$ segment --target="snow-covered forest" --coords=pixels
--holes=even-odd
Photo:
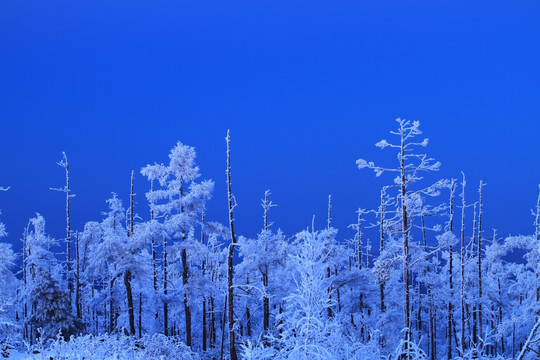
[[[195,149],[181,141],[154,163],[131,173],[131,192],[103,199],[105,212],[78,229],[72,227],[69,153],[58,162],[65,174],[65,185],[58,189],[65,197],[65,236],[59,239],[49,236],[45,217],[35,214],[21,235],[22,253],[14,252],[10,244],[0,242],[0,351],[5,358],[24,351],[31,358],[71,359],[75,358],[208,359],[529,359],[540,357],[540,197],[531,200],[531,233],[519,236],[506,236],[483,226],[483,180],[470,180],[461,172],[455,178],[428,182],[439,167],[417,122],[398,118],[387,137],[375,144],[388,160],[382,165],[360,157],[355,164],[365,177],[380,177],[387,182],[380,190],[380,205],[373,209],[358,208],[352,239],[333,226],[332,197],[328,196],[327,227],[317,229],[314,224],[298,224],[298,234],[284,234],[272,218],[273,203],[270,189],[261,195],[260,232],[255,238],[243,237],[241,227],[235,229],[235,178],[243,176],[234,172],[234,133],[223,142],[224,179],[204,180],[204,171],[197,166]],[[227,181],[227,199],[213,199],[228,203],[228,223],[219,223],[205,216],[206,205],[213,195],[214,181]],[[367,242],[365,231],[379,233],[377,242]],[[135,184],[135,172],[139,171],[149,181]],[[0,237],[14,230],[0,223]],[[7,183],[1,190],[10,191]]]

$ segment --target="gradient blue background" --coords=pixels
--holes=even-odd
[[[501,235],[533,232],[531,209],[535,206],[540,178],[540,19],[539,1],[269,1],[60,1],[50,2],[0,1],[0,185],[12,187],[0,196],[1,219],[10,231],[7,241],[17,245],[27,220],[38,211],[46,217],[51,236],[64,237],[64,195],[47,189],[64,185],[63,169],[54,164],[66,150],[71,164],[73,200],[72,215],[74,229],[81,229],[87,220],[99,220],[112,190],[127,200],[130,172],[152,162],[165,162],[170,148],[179,140],[196,148],[202,177],[216,180],[215,196],[209,204],[208,218],[226,223],[225,130],[232,129],[233,190],[239,203],[236,214],[238,234],[253,236],[262,226],[261,196],[270,187],[278,207],[272,210],[271,219],[289,235],[309,226],[314,213],[318,227],[325,225],[327,197],[331,192],[334,202],[334,223],[343,239],[354,235],[346,226],[355,221],[357,207],[376,208],[381,186],[392,181],[391,177],[375,178],[372,172],[355,168],[355,160],[360,157],[387,164],[396,162],[393,152],[375,149],[374,142],[387,137],[397,116],[421,121],[424,134],[432,140],[427,152],[443,163],[437,178],[459,177],[462,169],[469,179],[468,200],[476,200],[479,179],[486,181],[484,229],[497,228]],[[137,212],[147,219],[145,195],[149,185],[139,174],[136,179]]]

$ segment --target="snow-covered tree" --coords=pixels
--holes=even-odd
[[[184,307],[186,344],[191,347],[192,343],[192,320],[190,300],[190,264],[188,260],[188,250],[195,244],[194,233],[194,227],[202,222],[202,213],[206,201],[210,198],[214,185],[212,181],[208,180],[199,183],[195,180],[200,176],[199,169],[195,164],[195,158],[196,154],[194,148],[178,142],[169,155],[170,162],[166,165],[162,164],[147,165],[140,172],[151,181],[158,181],[160,188],[151,190],[146,195],[155,217],[163,219],[162,224],[171,240],[181,240],[181,244],[175,244],[181,255],[183,299]],[[164,271],[167,271],[167,264],[164,263]]]
[[[382,167],[362,159],[356,161],[358,168],[369,168],[374,170],[377,177],[386,172],[391,172],[396,174],[394,182],[398,189],[397,198],[399,202],[399,209],[397,213],[401,227],[402,255],[403,306],[405,337],[405,343],[412,341],[411,330],[411,296],[410,292],[411,280],[410,276],[411,254],[411,249],[410,245],[414,202],[419,194],[429,195],[431,196],[437,194],[437,189],[441,187],[441,183],[425,187],[413,189],[413,185],[422,179],[422,172],[437,171],[441,165],[425,154],[416,152],[417,147],[426,147],[428,143],[428,138],[418,141],[414,138],[422,133],[419,128],[420,124],[417,120],[412,122],[403,119],[397,118],[398,130],[389,132],[398,137],[398,142],[394,144],[384,139],[378,142],[376,146],[382,149],[388,147],[396,150],[398,163],[396,167]]]
[[[0,328],[0,343],[7,345],[16,337],[19,331],[19,327],[16,320],[17,304],[16,300],[17,296],[17,289],[20,283],[12,271],[15,265],[16,256],[12,249],[11,244],[3,243],[0,242]],[[4,224],[0,221],[0,238],[7,236],[7,232]],[[0,191],[8,190],[0,187]],[[1,352],[5,349],[0,349]]]
[[[30,219],[29,224],[30,229],[26,237],[24,253],[25,252],[27,280],[22,294],[24,303],[28,304],[29,314],[25,325],[30,327],[29,335],[31,343],[38,338],[45,340],[56,337],[59,333],[67,338],[81,329],[81,325],[75,321],[70,308],[69,293],[61,284],[63,269],[51,251],[51,249],[57,242],[45,233],[45,219],[39,214],[34,218]]]

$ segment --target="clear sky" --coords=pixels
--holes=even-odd
[[[486,181],[484,229],[496,227],[501,235],[533,232],[531,209],[535,206],[540,178],[540,1],[266,1],[70,1],[36,2],[3,0],[0,4],[0,185],[12,187],[0,196],[1,219],[10,233],[7,241],[17,244],[27,220],[37,212],[45,216],[51,236],[64,237],[64,195],[47,189],[64,185],[64,170],[55,164],[66,150],[71,163],[74,228],[81,230],[86,220],[100,220],[111,191],[127,201],[130,173],[149,163],[166,161],[169,150],[179,140],[196,148],[202,177],[216,180],[214,197],[209,204],[208,219],[226,222],[225,141],[226,129],[231,128],[232,144],[233,189],[238,201],[236,223],[238,234],[252,236],[263,226],[260,199],[268,188],[279,206],[271,211],[271,219],[290,236],[309,225],[314,214],[317,226],[324,227],[328,194],[333,194],[335,226],[339,228],[341,238],[354,236],[345,226],[355,221],[357,207],[376,208],[380,186],[390,183],[390,177],[375,178],[371,171],[357,169],[354,161],[360,157],[388,164],[397,161],[391,150],[379,150],[373,145],[395,127],[396,116],[418,121],[431,142],[426,152],[443,163],[437,178],[459,177],[463,169],[469,181],[468,199],[476,199],[478,181]],[[150,185],[139,174],[136,179],[137,213],[148,218],[144,195]]]

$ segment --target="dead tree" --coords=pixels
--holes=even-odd
[[[130,335],[133,336],[136,334],[135,324],[134,305],[132,289],[131,280],[132,282],[132,274],[129,268],[124,271],[124,284],[126,289],[126,293],[128,308],[129,327]],[[131,174],[130,201],[130,207],[129,212],[130,226],[128,229],[128,238],[133,237],[134,233],[134,170]]]
[[[465,303],[465,213],[466,207],[465,196],[465,192],[466,182],[465,175],[462,171],[462,191],[461,195],[462,201],[462,211],[461,234],[460,261],[461,269],[460,299],[461,301],[461,356],[464,356],[465,351],[466,347],[465,342],[465,313],[466,308]]]
[[[479,190],[479,197],[478,230],[477,259],[478,273],[478,332],[481,339],[483,336],[483,308],[482,299],[483,295],[482,282],[482,225],[483,205],[482,188],[486,184],[480,181]],[[482,347],[482,344],[479,344],[480,348]]]
[[[389,132],[399,137],[399,143],[395,144],[390,143],[383,139],[375,145],[382,149],[388,147],[396,149],[398,153],[398,165],[393,168],[381,167],[362,159],[357,160],[357,165],[360,169],[365,168],[369,168],[374,170],[376,176],[380,176],[383,172],[392,172],[397,173],[396,184],[399,189],[398,196],[402,238],[402,257],[403,263],[402,272],[404,301],[403,306],[405,337],[405,344],[403,353],[406,358],[410,358],[409,349],[409,344],[412,340],[411,327],[411,304],[410,285],[411,281],[410,272],[410,233],[412,225],[410,222],[410,209],[408,207],[408,200],[412,194],[432,194],[437,187],[437,184],[418,190],[413,191],[411,188],[412,184],[422,179],[420,173],[427,171],[437,171],[441,164],[425,154],[418,154],[413,152],[414,148],[427,146],[428,139],[418,142],[414,141],[414,137],[422,133],[419,129],[420,123],[416,121],[411,122],[404,119],[397,118],[398,130]]]
[[[263,284],[263,329],[266,334],[269,330],[270,320],[270,305],[269,303],[270,299],[268,293],[267,294],[269,283],[269,271],[268,264],[264,263],[260,268],[261,275]],[[270,208],[276,206],[272,201],[269,201],[270,190],[266,190],[262,206],[264,210],[263,216],[264,224],[264,230],[265,232],[269,230],[268,213]]]
[[[228,199],[229,221],[231,240],[228,250],[227,264],[228,268],[227,274],[228,302],[229,340],[229,352],[230,360],[238,360],[235,342],[235,329],[234,306],[234,286],[233,288],[234,280],[234,272],[233,261],[234,251],[237,241],[234,229],[234,215],[233,211],[236,206],[236,202],[232,193],[231,175],[230,156],[230,133],[228,129],[226,138],[227,150],[227,179]]]
[[[202,347],[203,351],[207,351],[207,312],[206,301],[207,301],[205,296],[203,296],[202,307]],[[201,217],[201,245],[204,246],[205,244],[205,234],[204,230],[205,222],[205,212],[203,209]],[[206,262],[203,257],[201,264],[202,276],[205,280],[206,272]]]
[[[452,302],[454,294],[453,275],[453,248],[450,242],[449,249],[449,268],[448,272],[449,280],[450,298],[448,302],[447,311],[447,356],[448,360],[452,359],[452,353],[453,317],[453,304]],[[450,191],[449,214],[449,231],[453,233],[453,217],[454,201],[455,185],[455,181],[456,180],[452,179],[450,185]]]
[[[69,165],[67,157],[65,152],[62,152],[63,158],[61,161],[57,162],[57,164],[65,169],[66,183],[63,188],[51,188],[51,190],[57,191],[64,192],[66,196],[66,262],[67,272],[66,277],[67,285],[69,293],[69,306],[70,310],[72,307],[73,289],[71,255],[71,221],[70,204],[71,198],[76,195],[71,194],[70,187]]]
[[[80,274],[80,262],[79,239],[79,234],[80,233],[76,232],[76,273],[75,282],[76,280],[75,289],[75,297],[76,315],[77,319],[81,319],[82,317],[81,298],[80,293],[81,295],[80,287],[81,289]]]
[[[381,188],[381,200],[379,212],[380,220],[380,252],[382,253],[385,249],[385,195],[386,187]],[[385,283],[381,282],[379,285],[380,297],[380,312],[386,312],[385,301]]]

